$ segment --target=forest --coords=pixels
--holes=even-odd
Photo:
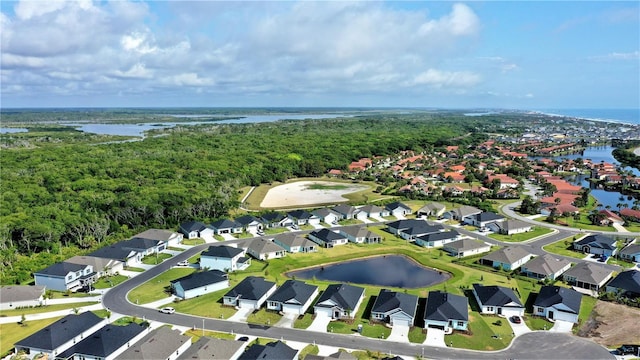
[[[31,279],[31,272],[72,254],[79,254],[125,238],[150,227],[175,228],[182,222],[195,219],[206,222],[228,215],[229,211],[238,206],[238,189],[243,186],[282,181],[295,177],[311,177],[323,175],[331,168],[344,169],[352,161],[362,157],[393,154],[401,150],[424,150],[447,145],[454,141],[456,145],[477,141],[482,132],[496,128],[500,120],[427,115],[392,115],[386,114],[324,120],[290,121],[256,124],[180,126],[167,130],[153,130],[162,136],[148,137],[142,141],[103,144],[108,137],[80,133],[74,130],[60,128],[44,129],[36,127],[27,133],[2,134],[2,145],[23,141],[27,144],[20,147],[6,147],[2,151],[0,226],[0,255],[3,284],[22,283]],[[34,259],[25,264],[25,256]]]

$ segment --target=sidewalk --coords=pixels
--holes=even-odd
[[[59,299],[47,299],[46,301],[46,305],[66,304],[84,302],[97,301],[101,301],[102,295],[96,295],[98,296],[84,297],[71,297]]]
[[[25,314],[25,321],[39,320],[69,315],[75,313],[74,309],[65,309],[56,311],[39,313],[35,314]],[[77,307],[78,313],[89,311],[104,309],[101,303],[83,307]],[[0,324],[16,323],[22,320],[22,316],[0,317]]]
[[[174,302],[174,300],[178,299],[178,298],[174,296],[170,296],[154,302],[143,304],[139,304],[142,306],[155,309]]]

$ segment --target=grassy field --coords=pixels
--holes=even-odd
[[[570,237],[547,245],[543,247],[543,250],[552,253],[560,255],[572,257],[577,259],[581,259],[585,257],[584,253],[573,250],[572,247],[573,237]]]
[[[578,323],[574,326],[573,331],[575,333],[586,323],[594,308],[598,300],[590,296],[583,296],[582,299],[580,310],[578,317]]]
[[[298,357],[300,359],[305,359],[306,356],[310,354],[313,355],[318,355],[319,351],[319,349],[317,345],[309,344],[299,352]]]
[[[204,333],[201,329],[192,329],[185,331],[184,335],[192,337],[192,343],[197,342],[203,335],[207,337],[228,340],[235,340],[235,335],[229,333],[225,333],[205,330]]]
[[[158,253],[160,254],[155,254],[149,255],[143,258],[141,262],[144,264],[149,265],[155,265],[159,264],[168,259],[172,257],[172,255],[167,253]]]
[[[496,317],[498,316],[484,316],[472,310],[469,314],[469,323],[468,328],[471,334],[467,334],[456,332],[450,335],[445,336],[445,341],[447,345],[452,347],[476,350],[483,350],[487,351],[503,349],[512,341],[513,337],[512,335],[513,331],[507,319]],[[497,320],[501,320],[499,326]]]
[[[12,350],[15,343],[40,330],[60,319],[60,317],[59,317],[40,320],[26,321],[22,326],[16,323],[4,324],[0,324],[0,356],[4,357],[4,355],[9,353]]]
[[[123,275],[115,275],[113,276],[103,277],[93,284],[93,287],[97,289],[103,289],[110,288],[119,284],[128,279],[128,277]]]
[[[170,285],[170,281],[180,278],[192,273],[196,270],[192,268],[172,268],[147,282],[133,289],[128,295],[128,300],[134,303],[143,304],[163,299],[171,295],[167,291],[167,289]]]
[[[535,226],[531,231],[523,233],[509,235],[499,234],[490,234],[489,237],[495,239],[499,241],[508,242],[520,242],[530,240],[540,236],[548,234],[554,231],[553,230],[545,227]]]
[[[221,300],[224,294],[230,290],[228,289],[223,289],[216,292],[207,294],[194,298],[177,302],[172,305],[176,310],[177,312],[199,316],[212,318],[227,319],[237,311],[232,307],[223,306]],[[238,283],[233,281],[231,287],[235,286]]]
[[[56,311],[77,308],[96,304],[99,302],[78,302],[80,303],[60,304],[50,305],[35,307],[17,309],[7,310],[0,311],[0,317],[18,316],[22,315],[37,314],[39,313]]]
[[[408,336],[409,341],[412,343],[423,344],[426,339],[426,333],[424,333],[422,328],[415,326],[410,329]]]
[[[192,246],[200,245],[205,243],[205,240],[200,238],[195,238],[193,239],[183,239],[182,242],[183,245]]]

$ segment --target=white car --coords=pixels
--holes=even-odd
[[[171,307],[165,307],[161,309],[160,308],[160,312],[164,313],[165,314],[173,314],[175,311],[175,309]]]
[[[190,265],[188,261],[189,260],[185,260],[183,261],[179,262],[178,261],[177,266],[188,266]]]

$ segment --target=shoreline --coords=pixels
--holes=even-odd
[[[580,116],[570,115],[565,115],[556,113],[546,112],[538,110],[526,110],[531,113],[553,117],[559,117],[587,121],[600,122],[614,124],[619,124],[633,126],[640,126],[640,123],[629,122],[629,120],[606,119],[602,118],[592,118]],[[640,121],[640,119],[637,120]]]

